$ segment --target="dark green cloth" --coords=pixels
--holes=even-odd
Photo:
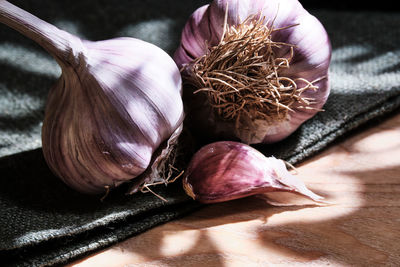
[[[165,203],[151,193],[130,195],[124,194],[127,188],[123,186],[113,192],[103,201],[96,197],[83,195],[73,191],[51,174],[44,161],[40,147],[40,129],[47,92],[60,74],[60,70],[55,61],[33,42],[0,24],[0,158],[0,261],[2,266],[45,266],[66,263],[185,214],[198,208],[199,204],[190,200],[183,192],[179,183],[155,188],[156,192],[169,200]],[[332,92],[323,112],[307,122],[286,140],[270,146],[255,146],[266,154],[297,163],[322,150],[339,137],[363,125],[373,125],[378,119],[398,111],[400,98],[400,12],[331,10],[326,8],[309,10],[324,24],[331,38],[333,50],[331,77]],[[104,1],[82,0],[71,3],[70,1],[27,0],[12,2],[37,16],[81,37],[92,40],[106,39],[119,36],[132,36],[154,43],[172,54],[178,43],[181,30],[188,15],[207,1],[167,0],[127,1]]]

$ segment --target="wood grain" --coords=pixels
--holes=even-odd
[[[219,266],[400,266],[400,113],[373,127],[366,129],[343,140],[311,159],[298,166],[298,177],[305,181],[309,188],[326,197],[329,205],[319,206],[298,196],[277,193],[252,197],[208,206],[186,217],[162,225],[70,265],[78,267],[95,266]]]

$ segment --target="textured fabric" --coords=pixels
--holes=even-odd
[[[124,186],[112,192],[102,202],[99,195],[95,197],[80,194],[68,188],[52,175],[44,161],[41,149],[36,149],[0,159],[0,209],[2,213],[0,219],[0,258],[3,266],[39,266],[65,262],[88,252],[122,240],[127,237],[141,232],[160,223],[173,219],[199,206],[196,202],[189,200],[182,191],[180,184],[170,184],[167,188],[163,186],[155,189],[158,194],[166,198],[169,202],[164,202],[150,193],[131,196],[124,194],[128,189]]]
[[[165,203],[151,193],[125,196],[126,186],[112,192],[103,202],[97,197],[81,195],[68,188],[48,170],[41,152],[40,131],[47,92],[60,74],[60,70],[55,61],[33,42],[0,24],[0,157],[0,261],[2,266],[45,266],[64,263],[115,243],[198,208],[199,204],[188,199],[183,192],[179,183],[157,187],[156,192],[169,200]],[[349,131],[399,109],[400,103],[400,30],[400,13],[379,11],[334,11],[326,8],[310,10],[325,26],[331,38],[333,50],[332,64],[330,72],[332,91],[324,111],[307,122],[286,140],[270,146],[256,146],[263,152],[296,163],[316,153]],[[190,13],[207,1],[164,0],[130,1],[126,0],[114,2],[106,1],[81,0],[73,4],[69,1],[28,0],[12,2],[41,18],[83,38],[97,40],[121,36],[133,36],[155,44],[172,54],[178,44],[181,29]]]

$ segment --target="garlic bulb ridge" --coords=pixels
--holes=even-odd
[[[183,29],[181,43],[174,55],[174,59],[182,71],[186,85],[184,90],[190,91],[194,94],[188,101],[189,112],[197,129],[212,137],[237,139],[245,143],[269,143],[279,141],[291,134],[305,121],[321,110],[329,94],[329,83],[328,70],[330,62],[331,48],[328,36],[322,24],[313,16],[305,10],[297,0],[215,0],[208,5],[201,7],[194,12]]]

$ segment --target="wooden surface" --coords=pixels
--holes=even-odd
[[[77,267],[92,266],[130,266],[325,266],[400,266],[400,113],[371,128],[365,129],[336,144],[298,167],[298,177],[305,181],[309,188],[324,196],[332,204],[324,206],[318,206],[303,198],[274,194],[264,195],[223,203],[210,205],[186,217],[162,225],[73,264]],[[288,205],[272,206],[267,202],[267,197],[278,203],[288,202]]]

